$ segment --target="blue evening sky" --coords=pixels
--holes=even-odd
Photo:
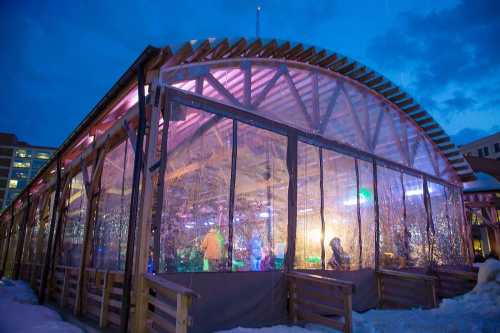
[[[251,0],[231,1],[161,1],[145,0],[123,1],[53,1],[23,0],[0,2],[0,72],[2,76],[0,83],[0,131],[15,132],[20,139],[34,144],[57,146],[63,141],[147,45],[160,46],[209,37],[255,37],[255,10],[257,3],[262,6],[261,37],[303,42],[342,53],[378,71],[405,89],[424,106],[459,144],[500,130],[500,1],[490,0],[475,1],[433,0],[407,1],[396,0],[306,1]]]

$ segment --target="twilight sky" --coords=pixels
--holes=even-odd
[[[255,0],[199,1],[156,1],[152,0],[116,1],[52,1],[0,1],[0,72],[4,76],[0,81],[0,131],[15,132],[19,139],[35,144],[57,146],[63,141],[147,45],[160,46],[209,37],[255,37],[255,6],[261,4],[261,36],[302,42],[342,53],[376,70],[406,90],[431,113],[458,144],[485,135],[500,131],[500,1],[492,0],[440,1],[428,0],[406,1],[399,0],[301,1]]]

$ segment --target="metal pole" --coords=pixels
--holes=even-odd
[[[376,270],[379,269],[380,262],[379,257],[380,248],[379,250],[380,243],[379,245],[380,239],[380,229],[379,212],[378,189],[378,184],[377,175],[378,173],[376,160],[373,160],[373,184],[374,206],[375,228],[375,266]]]
[[[320,146],[319,151],[320,176],[320,205],[321,227],[321,266],[324,271],[326,269],[325,258],[325,243],[324,245],[325,237],[325,228],[324,205],[324,182],[323,159],[323,150]]]
[[[355,159],[355,163],[356,185],[356,192],[357,200],[356,198],[357,212],[358,231],[359,253],[359,267],[362,268],[362,238],[361,229],[362,227],[360,201],[360,190],[359,169],[359,164],[358,159]]]
[[[237,159],[237,140],[238,136],[237,134],[238,124],[236,120],[233,120],[232,135],[232,155],[231,164],[230,187],[229,207],[228,228],[228,260],[227,267],[229,271],[232,271],[233,253],[234,224],[234,216],[235,194],[236,177]]]
[[[258,5],[256,8],[256,38],[260,38],[260,16],[261,6]]]
[[[295,249],[296,232],[297,224],[297,151],[298,141],[296,132],[291,132],[288,134],[287,155],[287,167],[289,176],[288,197],[288,219],[287,250],[285,267],[286,271],[290,271],[294,269]]]
[[[23,222],[20,228],[19,234],[19,238],[16,251],[16,255],[14,268],[13,279],[18,281],[19,277],[20,270],[23,248],[24,250],[24,239],[26,234],[26,230],[28,223],[30,212],[31,201],[31,197],[28,192],[27,199],[27,203],[25,209],[25,213],[23,217]]]
[[[48,239],[47,248],[45,256],[39,292],[39,304],[44,304],[45,300],[45,290],[47,286],[47,279],[49,270],[51,254],[51,245],[53,240],[55,227],[56,222],[57,208],[59,204],[59,195],[61,184],[61,163],[60,156],[57,156],[56,167],[56,187],[54,195],[54,201],[52,207],[52,213],[49,232]]]
[[[139,120],[134,162],[133,178],[129,219],[126,256],[125,267],[123,291],[121,314],[121,322],[120,331],[124,333],[128,333],[128,325],[130,313],[130,296],[132,285],[133,259],[138,211],[140,189],[139,188],[141,176],[141,172],[143,168],[143,144],[146,126],[145,104],[144,87],[144,70],[141,64],[137,69],[138,91]],[[138,316],[141,314],[135,314]]]

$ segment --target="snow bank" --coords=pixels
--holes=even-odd
[[[47,332],[62,333],[83,333],[83,331],[75,326],[63,321],[60,315],[56,312],[44,306],[37,305],[38,299],[26,282],[14,281],[5,278],[0,281],[0,333],[6,332],[27,333],[43,333]]]
[[[444,299],[438,308],[429,310],[416,309],[408,310],[372,310],[362,314],[353,312],[353,333],[384,333],[395,332],[418,333],[463,333],[476,332],[491,333],[500,332],[500,262],[491,258],[481,265],[478,277],[478,283],[473,291],[461,296],[450,299]],[[329,333],[337,331],[318,325],[309,324],[304,327],[277,326],[257,329],[238,328],[222,332],[226,333],[280,333],[284,332],[301,333],[309,333],[314,332]]]

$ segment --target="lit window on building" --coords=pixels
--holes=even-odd
[[[30,158],[31,156],[30,152],[28,150],[24,149],[16,149],[16,157],[23,158]]]
[[[37,152],[34,156],[35,158],[44,160],[48,160],[50,158],[50,154],[46,152]]]
[[[23,162],[15,161],[13,165],[15,166],[13,167],[20,168],[30,168],[31,165],[30,162]]]
[[[29,178],[28,173],[27,173],[23,170],[13,170],[12,173],[12,178],[22,179],[26,179]]]
[[[10,180],[9,181],[9,188],[13,189],[16,188],[17,188],[18,182],[18,180],[12,179]]]

